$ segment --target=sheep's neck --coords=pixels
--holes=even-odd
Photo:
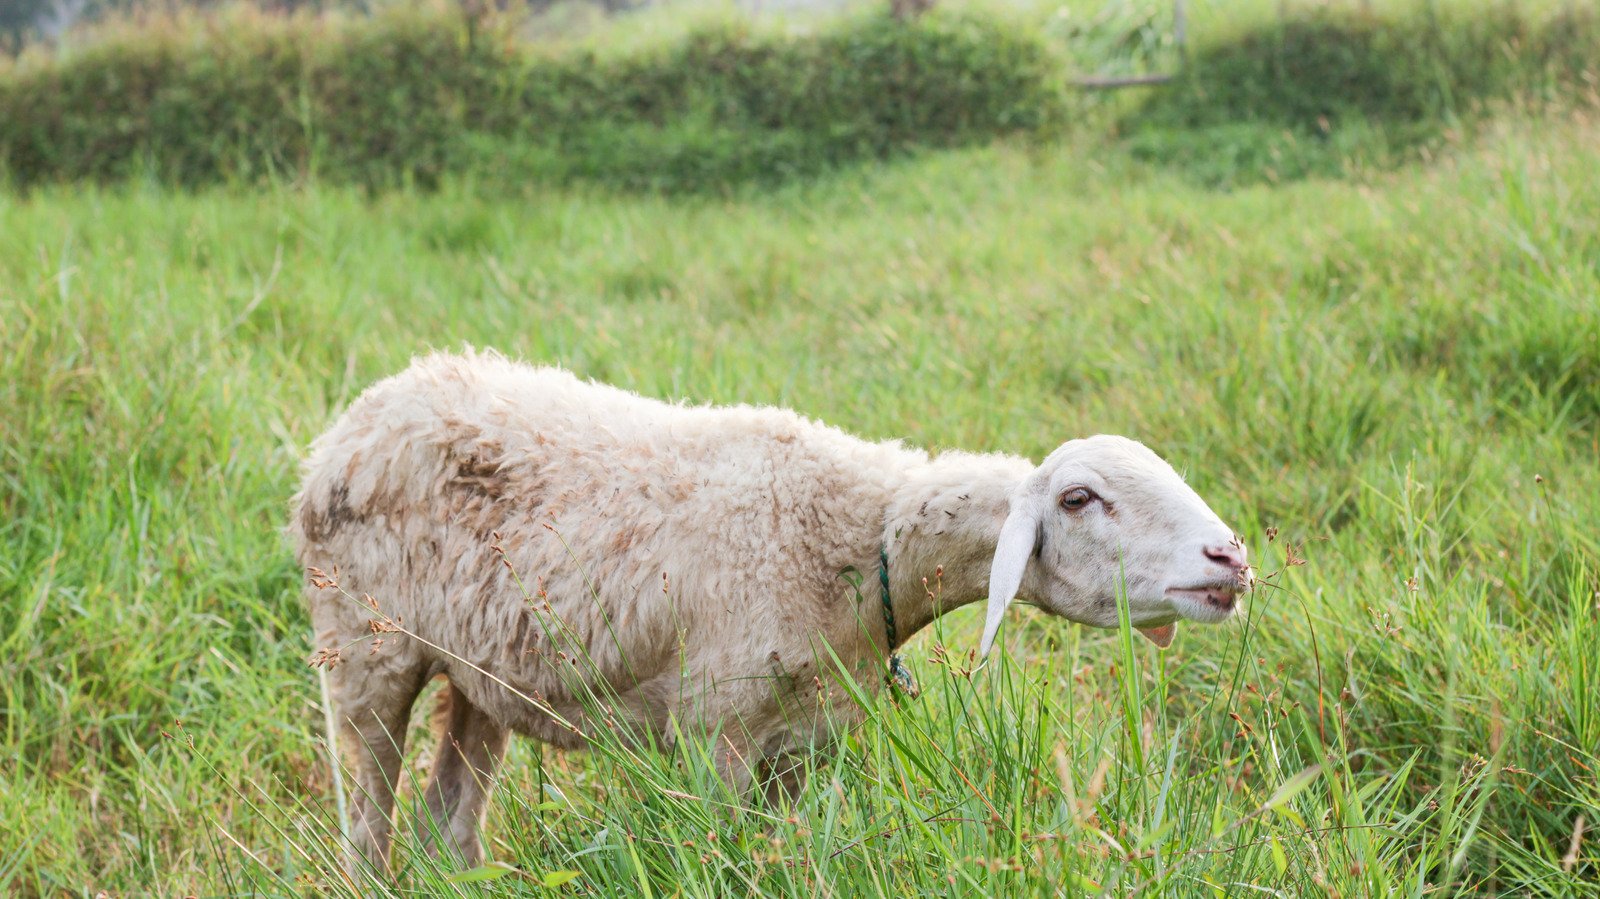
[[[947,611],[985,599],[993,554],[1013,491],[1031,469],[1030,463],[1012,457],[946,454],[915,470],[897,493],[886,514],[885,542],[888,548],[891,595],[899,641],[903,643]]]

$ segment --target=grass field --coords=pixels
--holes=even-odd
[[[922,156],[771,191],[670,199],[572,189],[366,194],[331,187],[173,194],[154,188],[58,188],[0,202],[0,890],[19,895],[345,893],[318,689],[296,571],[280,533],[302,449],[361,388],[430,347],[491,346],[659,397],[783,404],[868,436],[1039,457],[1067,437],[1105,431],[1135,435],[1166,455],[1250,544],[1263,579],[1237,626],[1183,629],[1170,651],[1017,610],[1004,633],[1008,656],[973,675],[939,658],[975,647],[979,612],[963,609],[911,642],[907,658],[926,689],[918,702],[874,701],[872,718],[819,766],[797,808],[736,810],[699,758],[555,753],[518,741],[487,828],[492,866],[464,873],[401,845],[396,880],[362,890],[469,895],[1595,895],[1599,862],[1600,791],[1600,123],[1585,114],[1506,113],[1398,171],[1215,190],[1113,143],[1010,144]]]

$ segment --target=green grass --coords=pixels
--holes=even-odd
[[[1577,818],[1600,824],[1600,205],[1600,124],[1580,111],[1552,118],[1509,113],[1471,140],[1442,144],[1430,163],[1351,180],[1316,178],[1216,192],[1113,143],[1002,144],[902,161],[761,194],[667,198],[539,188],[498,196],[455,182],[434,193],[310,189],[173,193],[154,188],[54,188],[0,204],[0,893],[23,895],[345,893],[312,649],[282,526],[302,449],[361,388],[430,347],[492,346],[659,397],[785,404],[867,436],[1040,456],[1068,436],[1114,431],[1144,439],[1172,460],[1249,543],[1266,578],[1238,625],[1184,629],[1169,652],[1019,610],[1004,632],[1008,656],[971,675],[962,670],[980,620],[966,609],[914,640],[907,655],[926,695],[900,707],[887,700],[816,771],[796,808],[735,810],[698,755],[562,754],[517,742],[487,830],[494,867],[465,875],[402,844],[391,890],[424,895],[1254,895],[1594,895],[1600,862],[1593,836],[1564,865]],[[404,793],[429,760],[413,751]]]

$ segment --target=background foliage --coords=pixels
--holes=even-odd
[[[1561,98],[1591,90],[1600,18],[1592,7],[1492,3],[1454,8],[1317,5],[1297,14],[1222,24],[1188,61],[1176,86],[1133,104],[1068,91],[1071,69],[1179,64],[1165,19],[1044,15],[1040,9],[951,9],[902,23],[879,11],[821,18],[811,24],[687,14],[658,36],[619,40],[606,30],[584,41],[528,41],[517,15],[467,16],[455,7],[389,8],[374,16],[269,16],[246,9],[107,27],[97,38],[52,54],[36,51],[0,70],[0,170],[19,187],[62,181],[143,179],[178,185],[315,179],[372,186],[435,185],[450,172],[496,185],[584,180],[620,187],[694,190],[786,180],[918,149],[962,146],[1018,132],[1046,138],[1083,122],[1108,120],[1143,158],[1180,165],[1207,183],[1334,173],[1349,164],[1386,166],[1412,158],[1447,129],[1480,118],[1486,103]],[[659,11],[613,30],[647,36],[672,13]]]
[[[180,184],[309,176],[368,185],[435,184],[446,171],[478,171],[497,178],[560,180],[580,175],[627,186],[695,187],[732,181],[776,180],[915,146],[951,146],[1046,126],[1062,116],[1061,66],[1041,37],[976,15],[937,16],[905,24],[883,15],[857,16],[814,32],[786,33],[728,21],[624,53],[523,43],[505,22],[467,20],[455,12],[399,10],[370,19],[267,17],[236,10],[233,20],[182,19],[162,28],[127,28],[59,60],[25,61],[0,79],[0,161],[16,182],[144,177]]]

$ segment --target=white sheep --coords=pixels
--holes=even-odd
[[[1244,548],[1167,463],[1137,441],[1107,435],[1069,441],[1036,467],[1014,456],[946,452],[934,457],[894,441],[873,444],[780,408],[671,405],[487,353],[434,354],[368,389],[312,448],[288,529],[301,566],[312,572],[305,591],[356,788],[351,838],[358,853],[380,867],[386,862],[393,794],[412,704],[431,677],[448,675],[443,738],[425,796],[429,813],[469,864],[482,854],[478,833],[492,779],[512,730],[567,749],[582,746],[588,729],[617,721],[669,744],[677,722],[715,733],[719,773],[738,790],[760,779],[769,793],[798,789],[795,758],[851,722],[850,713],[793,684],[833,677],[838,663],[869,687],[895,647],[950,609],[989,599],[982,649],[987,654],[1013,597],[1089,626],[1117,627],[1117,597],[1125,595],[1130,621],[1164,648],[1179,617],[1211,623],[1228,617],[1249,575]],[[880,610],[879,558],[888,560],[888,616]],[[942,589],[934,601],[924,586],[942,569]]]

